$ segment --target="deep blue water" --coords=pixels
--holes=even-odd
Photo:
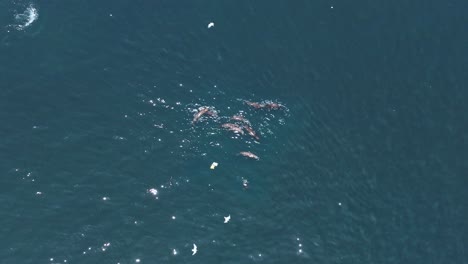
[[[468,2],[459,0],[441,1],[173,1],[88,1],[23,1],[4,0],[0,2],[0,255],[1,263],[161,263],[468,263],[467,190],[468,95],[468,29]],[[247,135],[237,137],[220,126],[241,111],[261,137],[257,143]],[[256,110],[244,104],[243,100],[279,102],[286,107],[280,110]],[[200,106],[214,107],[219,117],[203,119],[192,126],[193,113]],[[237,154],[248,150],[260,156],[259,161],[245,159]],[[213,161],[220,164],[215,170],[208,169]],[[197,244],[198,252],[192,257],[192,244]],[[224,224],[224,216],[230,215],[230,223]]]

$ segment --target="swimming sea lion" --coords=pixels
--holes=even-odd
[[[266,103],[264,107],[270,110],[277,110],[281,108],[283,106],[277,103],[271,102],[270,103]]]
[[[266,105],[255,102],[245,101],[246,104],[253,107],[257,109],[264,108],[265,106]]]
[[[256,155],[250,152],[240,152],[239,154],[245,157],[257,160],[259,160],[259,157]]]
[[[231,117],[231,120],[239,121],[247,124],[250,124],[250,121],[246,119],[241,115],[235,115]]]
[[[244,132],[241,127],[235,124],[230,123],[226,123],[222,125],[222,127],[231,131],[232,131],[237,134],[238,133],[243,135],[244,133]]]
[[[261,109],[265,108],[269,110],[277,110],[284,106],[281,106],[283,105],[273,102],[259,103],[255,102],[245,101],[246,104],[255,108],[256,109]]]
[[[203,107],[199,109],[199,111],[195,114],[194,115],[194,119],[193,117],[192,124],[193,124],[199,120],[202,116],[206,114],[212,116],[216,116],[216,112],[215,112],[209,109],[211,108],[205,107]]]
[[[255,131],[250,127],[246,125],[243,126],[243,127],[248,133],[248,134],[257,140],[259,140],[259,137],[257,136]]]

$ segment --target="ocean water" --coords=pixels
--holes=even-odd
[[[468,90],[467,1],[250,1],[122,1],[23,1],[5,0],[0,2],[0,229],[0,263],[425,263],[468,263],[467,195]],[[220,126],[239,112],[249,119],[261,140],[224,131]],[[285,106],[279,110],[257,110],[245,105],[244,100],[277,102]],[[201,106],[213,107],[219,115],[191,124],[194,112]],[[261,157],[258,161],[242,158],[239,151],[250,151]],[[219,164],[213,171],[209,168],[213,161]],[[193,244],[197,245],[198,252],[192,256]]]

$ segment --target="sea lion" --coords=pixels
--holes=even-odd
[[[265,106],[266,105],[255,102],[245,101],[246,104],[255,108],[256,109],[264,108]]]
[[[246,125],[245,125],[242,127],[246,130],[248,134],[257,140],[259,140],[259,138],[254,130],[250,127]]]
[[[235,115],[231,117],[231,120],[239,121],[247,124],[250,124],[250,121],[246,119],[241,115]]]
[[[264,107],[268,109],[269,110],[277,110],[281,108],[283,106],[277,103],[271,102],[270,103],[266,103]]]
[[[239,154],[245,157],[257,160],[259,160],[259,157],[256,155],[250,152],[240,152]]]
[[[244,131],[241,129],[243,128],[235,124],[229,123],[224,123],[226,124],[222,124],[222,127],[231,131],[232,131],[237,134],[238,133],[244,135]]]
[[[211,108],[205,107],[203,107],[199,109],[199,111],[195,114],[194,115],[194,119],[193,117],[192,124],[194,124],[196,122],[204,115],[216,116],[216,112],[215,112],[209,109]]]
[[[259,103],[255,102],[245,101],[246,104],[255,108],[256,109],[261,109],[265,108],[269,110],[277,110],[284,106],[281,106],[283,105],[274,102],[268,101],[265,103]]]

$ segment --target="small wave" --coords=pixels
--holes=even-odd
[[[37,20],[39,15],[37,10],[31,3],[24,12],[20,14],[16,14],[15,17],[16,20],[19,24],[15,27],[19,30],[23,30],[29,26],[35,21]]]

